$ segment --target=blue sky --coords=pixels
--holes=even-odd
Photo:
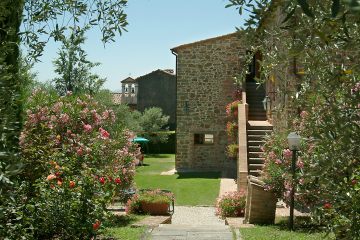
[[[136,77],[144,75],[157,69],[175,69],[175,56],[171,54],[170,48],[180,45],[196,41],[230,33],[235,31],[235,27],[241,26],[244,21],[235,8],[225,8],[228,0],[129,0],[126,10],[129,24],[127,28],[128,32],[117,38],[116,42],[108,44],[104,47],[100,40],[100,33],[96,28],[88,33],[86,42],[84,48],[88,54],[89,60],[102,63],[94,71],[102,77],[108,78],[103,87],[117,92],[120,88],[120,81],[129,76]],[[53,72],[53,66],[52,62],[56,57],[59,45],[54,43],[49,43],[39,63],[34,66],[34,71],[38,73],[38,80],[43,82],[51,79],[55,76]]]

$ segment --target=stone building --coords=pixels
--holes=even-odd
[[[176,155],[176,169],[179,171],[188,169],[197,170],[214,170],[218,171],[229,169],[236,170],[236,161],[226,157],[226,146],[228,142],[226,132],[226,115],[225,108],[228,103],[232,101],[232,97],[234,90],[234,82],[233,78],[240,73],[241,58],[245,53],[247,49],[243,45],[238,32],[226,35],[217,37],[183,45],[171,49],[174,55],[176,55],[177,99],[176,109],[177,121],[176,134],[177,138]]]
[[[175,115],[176,107],[176,79],[173,70],[159,70],[154,71],[143,76],[137,78],[136,82],[138,86],[137,99],[137,104],[136,109],[141,112],[148,108],[153,107],[157,107],[161,108],[164,114],[170,117],[169,120],[169,128],[174,131],[176,123]]]
[[[114,104],[127,104],[133,109],[142,112],[147,108],[156,107],[161,108],[164,114],[170,117],[169,120],[169,126],[170,130],[175,130],[176,122],[175,114],[176,110],[176,79],[173,70],[169,69],[163,70],[159,69],[137,78],[133,78],[129,77],[121,81],[121,85],[122,93],[113,93],[113,98]]]
[[[130,107],[135,109],[137,104],[138,85],[135,79],[129,77],[121,81],[122,94],[121,97],[121,103],[129,105]]]

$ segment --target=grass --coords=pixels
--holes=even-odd
[[[146,216],[132,215],[127,215],[125,216],[115,216],[107,222],[105,224],[107,227],[102,234],[100,239],[112,239],[125,240],[123,239],[130,240],[136,240],[141,239],[141,238],[145,233],[146,229],[145,227],[133,228],[130,227],[131,224],[140,220]]]
[[[172,191],[175,195],[175,205],[189,205],[193,206],[200,205],[214,205],[214,204],[219,192],[220,180],[220,173],[216,172],[186,173],[165,176],[161,175],[161,172],[168,171],[174,168],[175,162],[175,155],[171,154],[161,154],[157,155],[147,155],[144,160],[145,165],[137,168],[135,179],[136,186],[139,188],[166,189]]]
[[[310,240],[329,239],[335,239],[330,237],[325,237],[326,234],[321,232],[306,232],[306,230],[300,231],[291,231],[285,230],[280,227],[276,225],[271,226],[258,226],[251,228],[241,228],[240,231],[243,240],[273,240],[271,239],[278,240]]]
[[[289,231],[287,223],[288,218],[284,217],[280,217],[275,220],[276,224],[268,226],[256,226],[252,228],[241,228],[240,231],[243,240],[270,240],[274,239],[279,240],[317,240],[321,239],[330,240],[335,240],[334,236],[331,234],[326,237],[326,233],[320,231],[319,226],[309,225],[309,220],[306,218],[300,218],[296,220],[295,231]]]

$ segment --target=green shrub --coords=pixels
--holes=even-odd
[[[220,216],[221,218],[230,217],[234,217],[243,216],[245,211],[246,197],[245,193],[241,191],[236,191],[232,192],[229,192],[217,199],[216,206],[216,215]]]
[[[132,184],[134,172],[134,159],[138,149],[130,140],[133,136],[128,131],[108,131],[115,120],[113,112],[104,108],[88,96],[74,96],[70,94],[60,97],[38,89],[29,99],[24,128],[20,138],[21,152],[25,166],[22,176],[28,184],[26,188],[27,204],[34,207],[27,209],[27,214],[33,218],[33,231],[35,239],[48,239],[52,238],[71,239],[89,239],[97,233],[105,216],[105,208],[115,196],[121,197],[124,189],[128,189]]]

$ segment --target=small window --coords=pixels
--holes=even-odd
[[[194,134],[194,144],[213,144],[214,142],[214,135],[212,134]]]
[[[132,84],[131,87],[131,93],[135,93],[135,84]]]
[[[128,93],[128,84],[126,84],[124,90],[125,93]]]

